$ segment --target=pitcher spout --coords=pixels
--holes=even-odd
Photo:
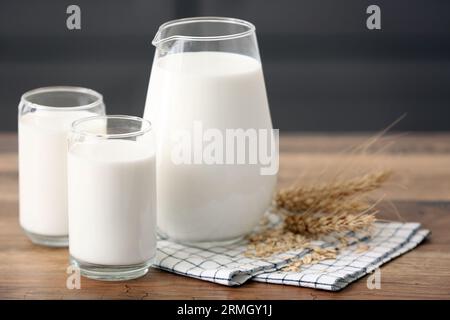
[[[152,41],[152,45],[156,47],[158,47],[158,45],[161,39],[161,29],[159,29],[154,37]]]

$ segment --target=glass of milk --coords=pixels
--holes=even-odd
[[[250,232],[258,223],[271,202],[277,178],[276,174],[262,176],[260,163],[226,163],[214,162],[197,157],[199,149],[207,152],[206,146],[217,136],[225,137],[228,130],[272,130],[272,125],[265,85],[254,25],[244,20],[218,17],[199,17],[170,21],[160,27],[153,42],[156,48],[148,89],[144,118],[151,120],[155,129],[157,150],[158,229],[161,235],[182,243],[220,243],[237,241]],[[176,163],[173,156],[179,144],[176,136],[183,131],[187,134],[185,146],[193,154],[191,163]],[[228,156],[232,150],[220,150],[233,141],[226,140],[219,143],[219,151],[224,156]],[[199,141],[196,131],[198,127],[203,141]],[[247,144],[246,151],[251,152]]]
[[[121,280],[137,278],[146,274],[156,250],[156,184],[154,139],[150,123],[146,120],[137,117],[117,115],[87,117],[74,122],[69,140],[68,159],[68,202],[69,224],[69,249],[72,264],[80,268],[82,276],[103,280]]]
[[[86,88],[63,86],[41,88],[29,91],[22,95],[19,107],[18,121],[19,141],[19,214],[20,224],[30,239],[35,243],[43,245],[59,247],[68,245],[67,187],[66,165],[67,145],[67,138],[72,122],[82,117],[105,114],[105,107],[102,95],[95,91]]]

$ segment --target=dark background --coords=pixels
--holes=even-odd
[[[418,131],[435,131],[450,130],[450,1],[440,0],[344,0],[132,0],[122,1],[100,0],[67,1],[63,0],[15,0],[8,1],[0,0],[0,131],[16,131],[17,104],[22,93],[36,87],[52,85],[75,85],[89,87],[104,94],[108,113],[120,113],[142,115],[154,51],[151,41],[159,25],[168,20],[182,17],[212,15],[235,17],[249,20],[256,25],[274,126],[283,130],[318,131],[370,131],[382,129],[406,112],[408,116],[396,126],[395,130]],[[366,28],[366,7],[374,3],[381,7],[382,30],[371,31]],[[81,30],[69,31],[66,27],[66,7],[74,3],[81,7]]]

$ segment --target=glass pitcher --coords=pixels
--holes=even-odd
[[[199,17],[170,21],[160,27],[153,41],[156,50],[148,89],[144,117],[154,123],[157,145],[157,220],[160,234],[178,242],[188,243],[209,242],[231,242],[240,239],[254,228],[270,205],[277,179],[276,172],[261,175],[262,161],[255,161],[255,134],[259,139],[261,132],[270,132],[266,137],[273,148],[274,137],[254,25],[239,19],[215,17]],[[271,159],[275,161],[275,154],[271,152]]]

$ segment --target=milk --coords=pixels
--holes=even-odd
[[[185,53],[170,54],[155,60],[150,80],[144,117],[152,122],[156,131],[157,145],[157,154],[158,226],[162,233],[175,240],[186,242],[209,241],[223,241],[237,238],[250,232],[270,204],[277,177],[260,175],[260,166],[247,164],[239,165],[209,165],[205,164],[187,165],[175,165],[171,158],[171,151],[174,146],[173,133],[181,129],[191,129],[194,122],[200,120],[205,128],[216,128],[222,131],[231,128],[246,128],[268,129],[272,128],[261,65],[259,61],[243,55],[220,52],[191,52]]]
[[[155,154],[150,145],[142,145],[134,141],[120,140],[110,140],[88,142],[76,144],[70,149],[68,157],[68,172],[69,182],[68,186],[69,238],[69,248],[71,256],[80,261],[92,264],[117,266],[122,265],[132,265],[148,261],[155,254],[156,242],[155,230],[156,226]]]
[[[69,111],[39,110],[35,112],[29,113],[19,117],[18,127],[19,131],[19,181],[20,203],[20,224],[27,231],[35,234],[49,236],[67,236],[68,232],[67,201],[67,178],[66,169],[67,135],[72,122],[80,118],[91,116],[96,114],[86,111]]]

